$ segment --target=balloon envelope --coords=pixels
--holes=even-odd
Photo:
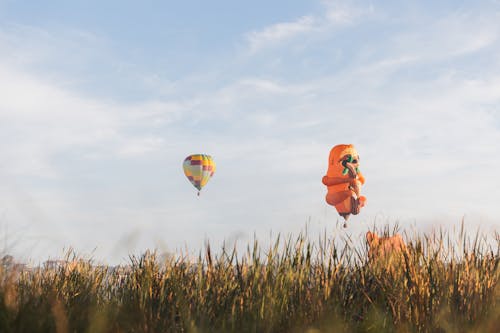
[[[360,194],[361,186],[365,183],[365,179],[359,168],[359,157],[358,153],[352,144],[340,144],[332,148],[329,155],[327,174],[322,179],[323,184],[327,186],[326,202],[335,207],[338,213],[347,220],[350,214],[357,215],[366,202],[366,198]]]
[[[193,186],[199,190],[203,188],[214,174],[216,169],[216,165],[211,156],[203,154],[194,154],[185,158],[183,165],[183,169],[186,176]]]

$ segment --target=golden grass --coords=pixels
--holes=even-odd
[[[194,263],[181,256],[160,260],[155,252],[148,252],[138,257],[131,257],[129,266],[118,270],[92,265],[92,260],[83,260],[70,253],[66,264],[56,268],[38,268],[31,271],[17,271],[0,267],[0,332],[494,332],[500,328],[499,237],[497,233],[492,242],[477,234],[472,240],[463,231],[453,239],[443,232],[430,235],[415,235],[406,238],[409,251],[381,260],[368,260],[365,249],[356,249],[348,246],[338,247],[335,241],[324,236],[314,243],[303,234],[283,240],[278,236],[272,246],[262,250],[256,240],[241,257],[233,250],[222,249],[217,256],[213,254],[209,245]]]

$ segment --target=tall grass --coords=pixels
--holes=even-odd
[[[209,244],[194,262],[181,255],[160,260],[156,252],[147,252],[140,256],[130,258],[130,265],[117,269],[93,265],[91,260],[83,260],[69,252],[66,263],[58,267],[17,271],[11,268],[0,268],[0,332],[496,332],[500,329],[499,237],[496,233],[492,243],[477,233],[472,239],[462,231],[456,238],[442,232],[432,234],[407,236],[408,251],[398,256],[369,261],[366,250],[339,244],[325,235],[314,243],[303,234],[283,239],[278,235],[272,245],[263,250],[257,240],[250,244],[245,253],[237,254],[235,249],[222,248],[215,256]]]

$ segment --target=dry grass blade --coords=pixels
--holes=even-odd
[[[31,270],[20,270],[4,265],[0,268],[0,332],[169,332],[269,332],[396,331],[400,332],[431,331],[495,332],[500,320],[500,259],[499,254],[500,236],[497,231],[492,239],[477,233],[471,239],[461,226],[456,242],[442,230],[434,234],[404,236],[409,249],[399,255],[377,260],[368,260],[366,248],[355,247],[352,239],[346,237],[342,245],[323,234],[315,244],[304,234],[284,238],[279,235],[264,252],[256,238],[243,256],[239,256],[235,247],[229,252],[224,245],[220,251],[214,251],[208,243],[196,262],[184,256],[173,256],[160,260],[155,252],[147,252],[140,256],[131,256],[129,265],[111,268],[94,265],[91,260],[84,260],[69,252],[64,263],[55,267],[38,267]],[[382,234],[393,235],[398,229],[385,227]]]

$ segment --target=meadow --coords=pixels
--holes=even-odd
[[[119,267],[100,266],[71,252],[67,254],[65,262],[53,267],[38,267],[27,270],[3,265],[0,269],[0,332],[310,332],[500,332],[500,279],[499,256],[500,235],[468,235],[462,230],[454,234],[443,231],[430,234],[404,235],[408,250],[399,255],[369,260],[366,247],[350,246],[324,234],[313,240],[305,234],[284,237],[278,235],[269,246],[261,247],[258,240],[249,243],[246,251],[240,254],[233,248],[212,249],[208,244],[195,260],[181,254],[164,257],[153,251],[130,257],[130,264]],[[386,226],[380,233],[389,234],[395,233]]]

